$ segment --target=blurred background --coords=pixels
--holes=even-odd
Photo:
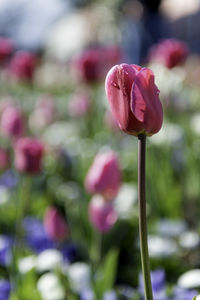
[[[122,133],[109,109],[104,86],[106,74],[112,66],[120,63],[137,64],[153,69],[164,112],[164,123],[160,132],[147,140],[147,211],[149,235],[149,246],[154,300],[190,300],[200,293],[200,79],[200,37],[199,32],[200,0],[117,0],[113,1],[83,0],[0,0],[0,240],[0,300],[91,300],[144,299],[138,236],[137,177],[137,138]]]

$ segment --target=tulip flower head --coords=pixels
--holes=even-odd
[[[47,209],[44,218],[44,227],[47,234],[52,240],[63,240],[68,234],[68,227],[66,222],[64,218],[60,213],[55,207],[50,207],[48,208]]]
[[[90,193],[97,193],[103,195],[106,200],[112,200],[117,194],[120,187],[121,181],[121,173],[119,167],[118,160],[116,154],[112,151],[107,151],[109,152],[105,152],[97,154],[94,160],[92,165],[89,170],[87,174],[85,182],[86,190]]]
[[[164,65],[168,68],[170,69],[178,65],[179,65],[185,61],[188,55],[188,48],[186,44],[185,43],[175,39],[165,39],[156,45],[152,46],[149,52],[149,59],[150,61],[154,61],[160,63]]]
[[[41,162],[43,155],[44,151],[44,147],[42,143],[39,140],[27,137],[21,137],[23,138],[19,138],[15,144],[15,166],[18,171],[21,172],[33,175],[34,174],[40,173],[41,169]]]
[[[24,129],[24,122],[21,110],[18,108],[14,106],[10,105],[3,110],[1,117],[1,130],[4,135],[10,137],[16,138],[20,137],[23,133]]]
[[[14,49],[14,46],[12,40],[8,39],[9,38],[0,37],[0,64],[3,64],[9,57],[12,53]]]
[[[115,66],[108,72],[105,83],[105,87],[107,96],[113,115],[117,122],[121,130],[131,135],[138,136],[139,134],[143,134],[150,136],[158,132],[161,128],[163,120],[163,112],[161,103],[159,99],[159,91],[154,81],[154,74],[150,69],[141,67],[136,65],[121,64]]]
[[[11,75],[20,80],[31,81],[33,78],[35,68],[36,64],[36,55],[30,52],[26,51],[17,51],[13,57],[11,61],[9,70],[11,74]]]
[[[91,222],[93,225],[99,232],[104,233],[110,230],[115,223],[117,219],[117,214],[111,202],[106,202],[103,197],[99,195],[95,195],[91,200],[89,206],[89,215]]]

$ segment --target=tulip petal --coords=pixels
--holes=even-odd
[[[143,68],[142,70],[137,73],[135,80],[132,86],[131,93],[131,100],[130,104],[131,110],[136,119],[142,123],[143,123],[145,131],[149,135],[150,135],[159,131],[162,125],[163,115],[162,107],[161,103],[159,99],[159,91],[157,87],[154,82],[154,75],[151,70],[147,68]]]
[[[120,129],[128,133],[133,134],[142,130],[142,125],[134,116],[131,111],[130,104],[130,99],[131,89],[137,73],[141,69],[137,66],[133,65],[121,64],[122,65],[115,66],[111,69],[107,75],[106,80],[106,92],[110,105],[112,113],[114,117],[118,123]]]

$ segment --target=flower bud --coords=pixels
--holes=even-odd
[[[18,139],[16,143],[15,144],[15,166],[18,171],[30,174],[36,174],[40,172],[41,170],[41,162],[43,155],[44,151],[44,147],[42,143],[39,140],[27,137],[23,137],[19,139]]]
[[[159,91],[154,82],[154,74],[150,69],[141,67],[136,65],[120,64],[122,65],[117,65],[112,68],[107,75],[105,85],[107,97],[113,114],[121,130],[129,134],[137,136],[140,134],[145,134],[150,136],[156,133],[161,129],[163,118],[162,106],[159,97]]]
[[[48,236],[53,240],[63,240],[68,234],[68,227],[66,222],[64,218],[55,207],[48,207],[45,213],[44,220],[44,224],[45,230]]]
[[[117,194],[120,187],[121,181],[121,173],[119,168],[118,161],[116,154],[112,151],[107,151],[109,152],[105,152],[97,154],[94,160],[92,165],[89,170],[86,177],[85,184],[86,190],[90,193],[95,193],[102,194],[105,198],[107,200],[112,200]]]
[[[89,206],[89,215],[91,222],[93,225],[99,232],[104,233],[110,230],[115,223],[117,219],[117,214],[111,202],[105,202],[103,197],[99,195],[95,195],[91,200]]]

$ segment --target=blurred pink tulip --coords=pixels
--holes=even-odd
[[[115,223],[117,219],[117,214],[112,204],[112,203],[105,202],[103,197],[99,195],[94,195],[89,204],[89,215],[91,222],[93,225],[99,232],[104,233],[108,231],[112,228]]]
[[[17,51],[13,57],[10,63],[9,71],[12,76],[18,79],[22,80],[31,81],[33,78],[34,73],[36,65],[36,55],[30,52],[20,50],[22,51]]]
[[[94,160],[92,165],[89,170],[86,177],[85,184],[86,190],[90,193],[95,193],[100,194],[104,196],[106,200],[112,200],[117,194],[120,187],[121,181],[121,174],[116,154],[112,151],[97,154]]]
[[[88,112],[91,106],[91,103],[90,96],[85,93],[80,93],[82,92],[75,94],[70,100],[69,104],[68,105],[68,112],[70,116],[76,117],[80,117],[85,116]]]
[[[62,240],[67,237],[69,232],[67,224],[64,218],[55,207],[48,207],[45,213],[44,220],[44,224],[45,230],[47,234],[52,240],[56,240],[58,241]]]
[[[121,130],[129,134],[137,136],[142,133],[150,136],[158,132],[161,128],[163,120],[163,114],[162,105],[159,98],[159,91],[154,81],[154,74],[150,69],[141,67],[136,65],[120,64],[122,65],[117,65],[112,68],[107,75],[105,83],[106,94],[114,117],[118,124]]]
[[[0,169],[1,171],[6,169],[8,168],[10,164],[10,160],[8,151],[5,149],[4,148],[0,148]]]
[[[32,138],[28,137],[21,137],[23,138],[19,138],[15,144],[14,150],[15,158],[15,168],[20,172],[26,173],[29,174],[35,174],[40,173],[41,169],[41,162],[43,155],[44,151],[44,147],[42,143],[37,139]]]
[[[39,131],[43,129],[54,121],[56,114],[56,110],[54,100],[49,96],[43,96],[42,98],[37,101],[35,110],[30,114],[29,120],[29,124],[30,128],[34,131]]]
[[[4,135],[9,137],[16,138],[20,137],[23,134],[24,130],[24,122],[22,112],[19,108],[9,104],[3,109],[0,122],[1,128],[1,130]]]
[[[14,49],[14,46],[12,40],[7,38],[1,37],[0,38],[0,64],[3,64],[9,57],[12,53]]]
[[[156,45],[152,46],[152,47],[149,52],[149,62],[154,61],[163,64],[168,68],[170,69],[182,63],[186,60],[188,53],[189,52],[188,47],[185,43],[175,39],[165,39]]]

